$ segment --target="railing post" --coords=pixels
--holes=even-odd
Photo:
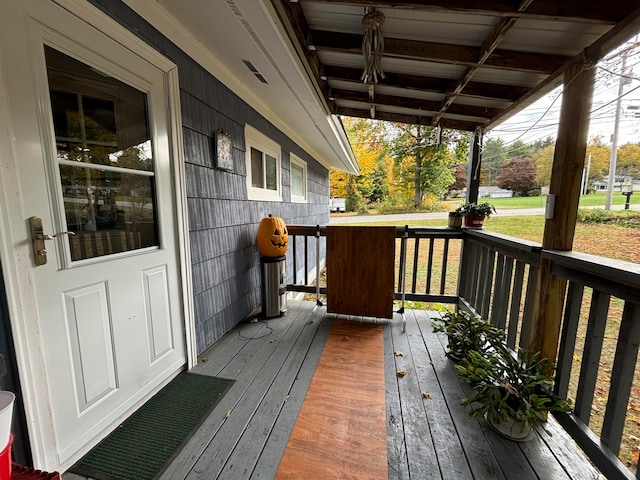
[[[401,292],[401,306],[398,311],[402,316],[403,327],[402,332],[404,333],[406,329],[406,320],[404,315],[406,294],[405,282],[406,272],[406,256],[407,244],[409,229],[408,225],[405,226],[404,232],[401,241],[401,254],[399,270],[399,285]]]
[[[320,280],[321,276],[320,269],[320,225],[316,225],[315,235],[316,239],[316,303],[318,307],[324,305],[320,299]]]

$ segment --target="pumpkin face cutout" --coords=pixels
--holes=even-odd
[[[288,247],[288,231],[283,219],[279,217],[270,216],[262,219],[258,228],[257,237],[257,243],[261,255],[267,257],[276,257],[284,255]]]

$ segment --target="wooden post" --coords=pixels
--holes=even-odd
[[[467,188],[466,203],[474,203],[478,201],[478,197],[480,178],[481,158],[482,136],[482,131],[478,126],[472,136],[470,147],[469,167],[467,174]]]
[[[582,173],[585,159],[594,81],[594,68],[587,69],[581,64],[576,64],[569,67],[564,75],[564,87],[560,119],[552,169],[550,188],[544,234],[542,245],[543,249],[567,251],[572,250],[580,195]],[[534,351],[540,351],[542,356],[554,361],[556,360],[562,314],[566,290],[566,280],[552,275],[550,262],[542,258],[537,284],[537,296],[534,306],[532,327],[529,348]],[[553,203],[553,209],[549,203]]]

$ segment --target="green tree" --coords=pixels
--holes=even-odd
[[[483,185],[494,185],[503,163],[509,159],[507,147],[504,140],[498,137],[499,138],[489,138],[484,142],[481,154],[481,174],[480,183]]]
[[[390,150],[396,167],[397,181],[404,186],[403,190],[407,193],[412,190],[412,203],[415,209],[424,205],[427,196],[438,196],[444,193],[449,185],[453,183],[452,167],[456,162],[455,143],[459,136],[455,131],[444,131],[441,136],[442,141],[438,145],[438,133],[435,127],[420,125],[394,124],[395,133],[390,142]]]
[[[507,146],[507,159],[522,158],[531,158],[533,153],[533,149],[530,145],[526,144],[521,140],[517,140]]]
[[[531,149],[533,154],[534,154],[548,148],[549,146],[554,147],[555,145],[555,138],[551,136],[544,139],[537,140],[530,144]]]

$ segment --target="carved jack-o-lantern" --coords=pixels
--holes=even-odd
[[[259,250],[262,256],[269,257],[276,257],[284,255],[288,246],[288,230],[282,218],[272,216],[270,213],[269,216],[261,220],[257,234],[257,242]]]

